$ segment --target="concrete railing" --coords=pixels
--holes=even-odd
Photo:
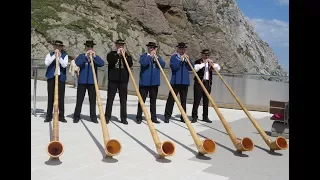
[[[288,101],[289,97],[289,83],[261,80],[251,79],[247,76],[264,76],[262,75],[243,75],[225,74],[221,73],[224,79],[233,90],[238,97],[249,110],[264,111],[268,111],[269,105],[269,100]],[[217,75],[213,75],[213,82],[211,94],[215,101],[219,107],[240,109],[240,107],[235,100],[231,94]],[[108,77],[107,68],[103,67],[98,69],[98,83],[101,89],[107,90],[107,81]],[[162,75],[161,78],[161,84],[159,88],[158,95],[159,99],[166,99],[169,93],[169,89]],[[34,67],[32,78],[36,75],[38,80],[45,80],[45,73],[46,69],[45,66],[33,66]],[[190,75],[191,84],[188,90],[188,103],[193,103],[193,92],[194,76],[191,71]],[[133,67],[132,70],[135,79],[138,84],[139,81],[140,67]],[[130,95],[136,95],[134,87],[130,79],[128,86],[128,90]],[[69,73],[67,76],[67,83],[72,85],[74,81],[72,76]],[[171,75],[170,69],[165,69],[168,78],[170,81]],[[289,78],[287,77],[280,77],[283,78]]]

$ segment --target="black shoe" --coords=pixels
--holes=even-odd
[[[52,117],[46,117],[44,121],[45,122],[51,122],[52,121]]]
[[[197,122],[197,118],[193,118],[191,122],[192,123],[196,123]]]
[[[203,118],[203,121],[208,123],[212,123],[212,121],[207,118]]]
[[[121,123],[125,124],[126,126],[128,123],[129,122],[125,119],[121,119]]]
[[[67,122],[64,117],[59,117],[59,121],[64,123],[68,123]]]
[[[91,118],[91,121],[94,123],[98,123],[96,116],[95,118]]]
[[[109,118],[105,116],[106,124],[109,124],[110,118]]]
[[[171,118],[165,118],[164,123],[169,123],[169,119]]]
[[[80,120],[80,118],[78,117],[74,117],[73,119],[73,123],[78,123]]]
[[[155,119],[151,121],[154,123],[159,124],[161,122],[156,119]]]
[[[136,122],[137,124],[141,124],[142,120],[142,118],[136,118]]]

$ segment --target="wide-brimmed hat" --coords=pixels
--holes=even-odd
[[[156,43],[154,42],[149,42],[146,46],[150,47],[154,47],[154,48],[158,47]]]
[[[54,40],[53,42],[52,40],[52,45],[63,46],[64,46],[62,41],[58,40]]]
[[[208,49],[203,49],[201,52],[201,54],[207,55],[211,54],[210,50]]]
[[[187,48],[187,46],[188,48],[187,43],[182,42],[178,43],[179,44],[175,47],[182,48]]]
[[[125,41],[121,39],[119,39],[115,41],[115,44],[125,44]]]
[[[97,45],[92,41],[94,40],[88,40],[83,44],[86,46],[91,46],[94,47],[92,46]]]

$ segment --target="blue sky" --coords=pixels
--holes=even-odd
[[[279,62],[288,73],[289,65],[289,0],[235,0],[241,10],[244,14],[251,22],[251,23],[255,28],[256,32],[259,34],[260,38],[269,44],[278,58]]]

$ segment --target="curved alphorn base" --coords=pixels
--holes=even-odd
[[[216,148],[216,143],[212,140],[210,139],[206,139],[202,141],[200,146],[198,147],[197,147],[199,151],[199,153],[204,154],[213,154],[215,152]]]
[[[114,139],[109,139],[111,140],[107,141],[105,149],[106,155],[111,157],[114,156],[118,155],[119,154],[121,150],[121,146],[120,142]]]
[[[62,155],[64,151],[64,147],[62,143],[59,141],[52,141],[48,144],[47,148],[47,152],[50,157],[54,159],[58,159],[60,155],[61,156]]]
[[[157,144],[157,151],[159,155],[159,157],[163,158],[164,157],[169,156],[173,156],[175,153],[175,147],[173,143],[169,141],[165,141],[162,143]]]
[[[271,142],[268,143],[269,148],[270,146],[270,151],[280,150],[284,150],[288,148],[288,144],[287,140],[283,137],[282,136],[278,136],[275,141]]]
[[[250,138],[246,137],[245,136],[242,140],[237,142],[237,144],[235,144],[235,146],[237,150],[237,152],[250,151],[252,151],[254,147],[254,143],[253,142]]]

